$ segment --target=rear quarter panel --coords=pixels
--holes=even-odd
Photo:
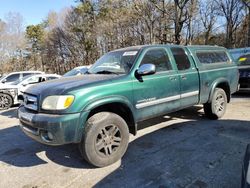
[[[200,77],[200,103],[205,103],[209,101],[209,98],[214,89],[218,84],[223,83],[225,82],[229,84],[231,94],[237,91],[238,82],[239,78],[238,68],[225,48],[220,47],[216,47],[202,48],[197,47],[195,48],[189,48],[189,50],[195,61]],[[230,60],[230,61],[224,63],[220,63],[206,64],[201,63],[196,55],[197,52],[202,51],[209,51],[207,50],[216,51],[226,51],[227,54]]]

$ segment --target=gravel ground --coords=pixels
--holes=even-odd
[[[0,187],[9,187],[13,188],[18,187],[27,188],[32,187],[36,188],[45,187],[117,187],[223,187],[229,188],[232,187],[240,187],[241,173],[241,166],[246,146],[250,141],[250,94],[237,94],[233,99],[229,105],[225,116],[220,120],[209,120],[204,117],[203,113],[202,106],[195,106],[166,116],[153,119],[140,123],[139,127],[144,128],[139,131],[137,136],[131,136],[129,148],[122,160],[108,167],[102,168],[95,168],[90,165],[81,158],[76,145],[68,145],[56,147],[46,146],[33,141],[22,133],[18,126],[18,121],[16,117],[16,107],[9,110],[0,112]]]

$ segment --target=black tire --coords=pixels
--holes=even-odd
[[[0,93],[0,110],[2,110],[9,109],[13,104],[13,98],[8,94],[4,93]]]
[[[99,112],[90,117],[85,125],[85,129],[83,137],[81,143],[79,143],[79,148],[80,152],[86,161],[87,161],[91,164],[97,167],[102,167],[107,166],[114,163],[122,158],[127,149],[129,140],[129,132],[127,124],[119,115],[113,113],[107,112]]]
[[[211,103],[208,103],[204,104],[204,111],[206,116],[211,119],[217,119],[222,117],[225,113],[227,105],[227,96],[224,90],[220,88],[215,88],[215,90],[213,94]]]

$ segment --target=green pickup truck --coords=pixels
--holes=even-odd
[[[23,105],[19,108],[18,113],[21,128],[25,134],[39,142],[49,145],[61,145],[71,143],[78,143],[81,154],[88,162],[98,167],[107,166],[119,160],[124,154],[127,148],[129,140],[129,133],[136,134],[138,122],[198,104],[204,104],[204,111],[207,116],[213,119],[217,119],[223,116],[232,93],[236,92],[238,83],[238,69],[225,48],[214,46],[188,46],[166,45],[145,45],[125,48],[109,52],[100,58],[88,71],[85,75],[65,78],[51,81],[28,88],[24,94]]]

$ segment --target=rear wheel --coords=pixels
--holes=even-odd
[[[227,96],[224,90],[220,88],[216,88],[213,94],[212,100],[211,103],[208,103],[204,104],[204,109],[205,115],[211,119],[217,119],[222,117],[225,113],[227,105]]]
[[[129,139],[129,132],[128,127],[125,121],[118,115],[113,113],[107,112],[101,112],[96,114],[95,114],[89,118],[85,127],[85,131],[81,142],[79,145],[79,149],[82,155],[87,161],[93,165],[98,167],[102,167],[107,166],[114,163],[120,159],[124,154],[127,148]]]
[[[8,109],[13,105],[13,101],[12,97],[8,94],[4,93],[0,93],[0,110],[7,109]]]

